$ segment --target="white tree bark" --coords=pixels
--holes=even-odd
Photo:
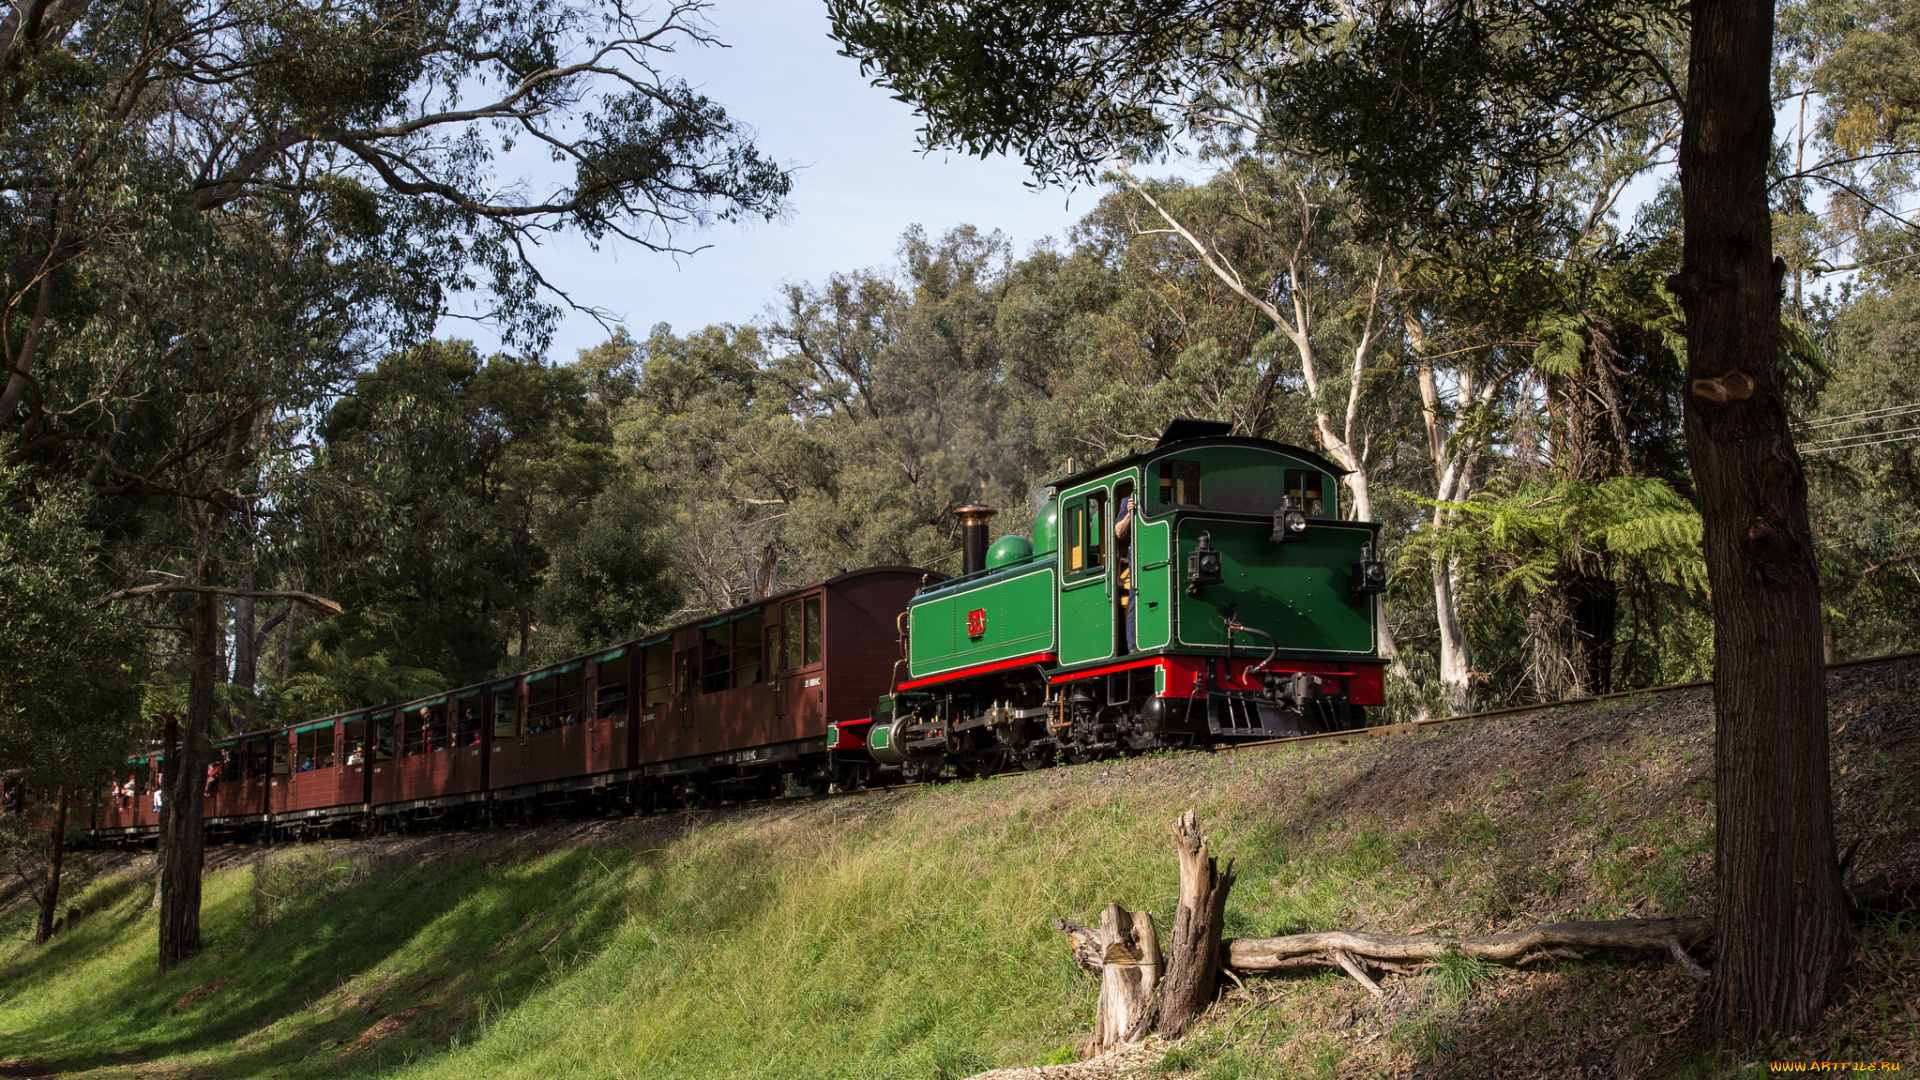
[[[1122,167],[1119,172],[1127,186],[1146,202],[1168,227],[1162,230],[1140,230],[1142,234],[1167,233],[1178,236],[1227,287],[1270,319],[1293,345],[1314,419],[1315,433],[1328,457],[1345,471],[1343,478],[1349,493],[1348,505],[1352,519],[1375,521],[1370,480],[1369,441],[1359,412],[1365,373],[1378,352],[1385,306],[1397,266],[1385,251],[1378,256],[1366,281],[1362,322],[1347,366],[1347,387],[1342,410],[1337,416],[1322,393],[1323,382],[1313,340],[1317,311],[1309,274],[1318,210],[1303,187],[1296,187],[1302,223],[1301,239],[1287,255],[1287,274],[1293,312],[1285,314],[1274,302],[1250,289],[1234,266],[1178,220]],[[1412,681],[1381,606],[1376,607],[1377,646],[1398,679]]]

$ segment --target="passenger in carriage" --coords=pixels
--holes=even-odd
[[[480,722],[473,707],[469,706],[464,711],[458,723],[456,745],[463,746],[478,744],[480,740],[479,731]]]
[[[575,709],[569,708],[565,713],[560,726],[575,726],[581,722],[579,715]]]
[[[309,772],[315,770],[315,758],[310,750],[308,755],[295,771],[300,772]]]
[[[347,760],[347,764],[352,765],[362,764],[364,761],[364,743],[356,743]]]
[[[234,758],[230,749],[221,749],[219,760],[220,773],[219,778],[222,782],[238,779],[238,763]]]
[[[221,777],[220,765],[218,761],[211,761],[207,768],[204,795],[209,797],[213,795]]]
[[[110,802],[119,810],[124,811],[126,807],[127,796],[126,791],[117,776],[112,780],[110,794]]]

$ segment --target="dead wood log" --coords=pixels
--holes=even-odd
[[[1565,948],[1670,951],[1670,943],[1695,946],[1711,937],[1710,919],[1678,918],[1556,923],[1479,937],[1451,938],[1433,935],[1398,935],[1342,931],[1317,932],[1272,938],[1243,938],[1226,941],[1222,950],[1228,965],[1241,972],[1268,972],[1315,965],[1328,966],[1338,963],[1331,955],[1337,951],[1359,958],[1393,961],[1424,961],[1448,953],[1472,956],[1497,964],[1512,965]]]
[[[1141,1042],[1151,1030],[1153,996],[1164,966],[1155,925],[1151,913],[1125,910],[1112,903],[1102,913],[1097,938],[1101,952],[1102,984],[1096,1012],[1093,1050],[1097,1053],[1117,1046]]]
[[[1357,981],[1375,997],[1383,996],[1384,992],[1375,981],[1368,976],[1349,954],[1341,950],[1336,949],[1331,951],[1331,957],[1346,973]]]
[[[1094,974],[1101,974],[1103,970],[1103,950],[1098,931],[1063,918],[1055,918],[1052,923],[1055,929],[1069,935],[1072,940],[1070,947],[1075,966]]]
[[[1210,1004],[1215,995],[1222,958],[1221,939],[1225,903],[1234,879],[1231,859],[1223,872],[1207,854],[1207,838],[1199,831],[1193,811],[1188,810],[1174,825],[1180,867],[1179,892],[1167,974],[1155,1003],[1153,1028],[1170,1039],[1182,1036],[1193,1017]]]

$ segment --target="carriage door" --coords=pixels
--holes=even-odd
[[[824,670],[822,660],[821,595],[812,595],[784,604],[780,613],[779,675],[776,687],[776,711],[780,719],[780,727],[792,738],[805,737],[821,729],[823,721]]]

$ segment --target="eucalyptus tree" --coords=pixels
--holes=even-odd
[[[262,523],[288,524],[276,497],[309,462],[302,421],[379,342],[416,340],[452,308],[497,322],[509,340],[539,347],[566,298],[547,289],[527,253],[542,237],[562,231],[670,251],[680,230],[721,217],[777,213],[789,181],[722,108],[658,66],[675,45],[708,43],[695,3],[673,4],[654,19],[615,3],[225,1],[208,5],[156,0],[119,5],[12,0],[0,12],[0,341],[8,380],[0,393],[0,427],[18,436],[13,458],[81,478],[120,506],[105,509],[123,597],[192,594],[189,695],[167,773],[160,962],[164,969],[198,948],[200,784],[216,682],[217,597],[302,592],[235,585],[232,570],[252,563]],[[517,145],[549,160],[550,190],[515,182]]]
[[[1177,144],[1195,111],[1235,107],[1235,89],[1251,83],[1271,106],[1252,121],[1268,136],[1348,168],[1354,192],[1383,222],[1465,240],[1533,228],[1554,215],[1539,181],[1597,126],[1647,110],[1678,108],[1684,230],[1680,270],[1666,282],[1685,310],[1688,335],[1685,429],[1716,613],[1716,963],[1705,1019],[1714,1034],[1744,1043],[1817,1024],[1833,976],[1846,959],[1845,897],[1833,838],[1819,596],[1804,474],[1791,434],[1779,346],[1778,287],[1787,267],[1774,261],[1766,171],[1773,155],[1772,0],[1512,0],[1477,5],[1159,0],[955,5],[934,0],[831,0],[836,35],[879,81],[921,109],[928,144],[1020,153],[1044,179],[1085,177],[1111,156],[1159,152]],[[1684,27],[1690,50],[1684,67],[1660,48]]]

